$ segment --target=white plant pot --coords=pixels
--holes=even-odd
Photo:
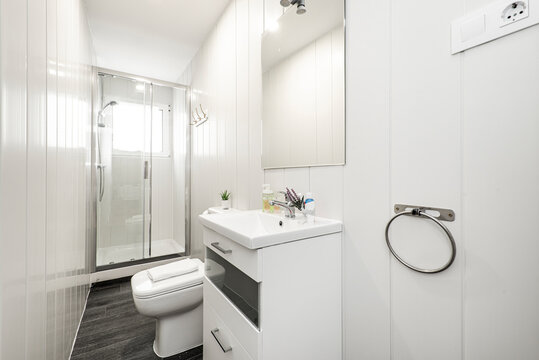
[[[221,200],[221,205],[223,208],[224,209],[229,209],[231,206],[231,201],[230,199],[228,200]]]

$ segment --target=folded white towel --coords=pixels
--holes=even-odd
[[[160,266],[147,270],[147,274],[150,279],[155,282],[178,276],[179,276],[197,271],[199,266],[199,263],[191,259],[185,259],[179,261],[167,264]]]

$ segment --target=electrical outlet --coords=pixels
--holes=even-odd
[[[508,25],[523,19],[527,18],[529,14],[529,7],[528,0],[521,0],[515,1],[510,3],[503,8],[500,18],[500,27]]]
[[[496,1],[484,7],[471,12],[452,22],[451,27],[451,53],[455,54],[463,51],[530,27],[539,24],[539,0],[496,0]]]

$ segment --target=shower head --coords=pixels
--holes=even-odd
[[[104,111],[107,107],[112,106],[114,106],[118,104],[116,101],[111,101],[105,105],[101,111]]]
[[[98,115],[101,117],[106,109],[110,106],[116,106],[118,103],[115,101],[111,101],[105,105],[99,112]]]
[[[98,113],[97,120],[97,125],[98,127],[105,128],[106,126],[104,122],[100,120],[102,120],[104,111],[110,106],[112,107],[117,105],[118,103],[115,101],[111,101],[105,105]]]

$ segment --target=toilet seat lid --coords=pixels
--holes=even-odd
[[[154,297],[177,291],[197,285],[202,284],[204,272],[204,263],[198,259],[192,259],[199,263],[198,271],[166,279],[161,281],[153,282],[148,276],[146,270],[139,272],[132,277],[131,281],[133,296],[141,299]]]

